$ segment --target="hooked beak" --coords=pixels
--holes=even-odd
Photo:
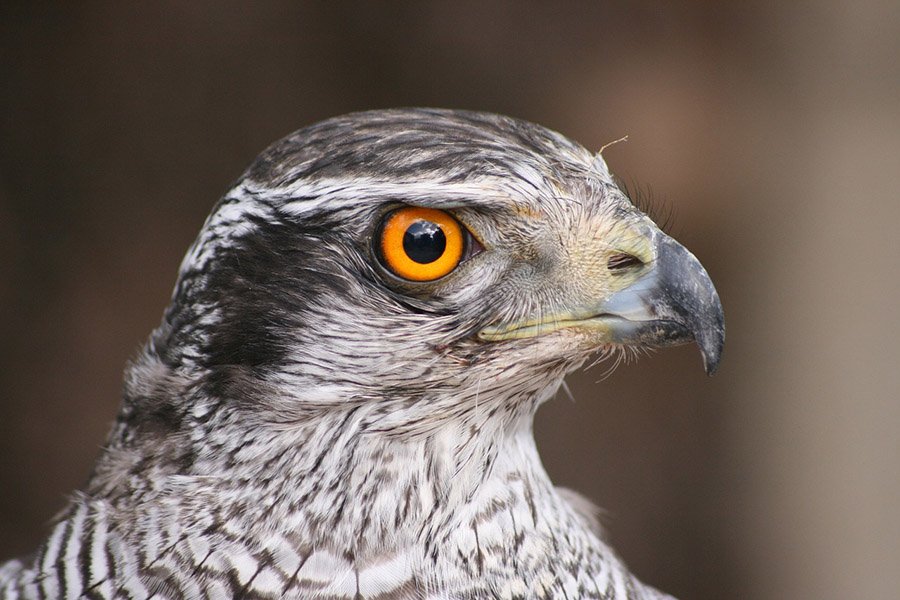
[[[485,341],[494,341],[532,337],[565,328],[586,329],[601,342],[650,347],[664,347],[695,341],[699,347],[707,374],[712,375],[718,367],[724,344],[724,314],[718,295],[707,272],[693,254],[670,237],[662,234],[657,237],[655,260],[633,284],[616,292],[604,301],[560,315],[548,315],[539,322],[532,321],[492,325],[482,330],[478,336]]]

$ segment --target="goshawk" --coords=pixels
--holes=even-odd
[[[410,109],[366,112],[335,118],[296,132],[266,149],[215,207],[181,265],[174,294],[161,323],[127,371],[122,409],[91,476],[34,555],[0,566],[0,598],[246,598],[362,599],[601,598],[620,600],[663,597],[637,580],[603,540],[583,503],[555,488],[541,464],[531,430],[536,408],[556,393],[565,375],[595,356],[696,341],[709,373],[717,367],[724,340],[723,312],[716,291],[698,260],[632,205],[613,180],[602,157],[548,129],[502,116],[461,111]]]

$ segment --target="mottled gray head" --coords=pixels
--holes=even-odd
[[[563,375],[593,355],[631,346],[651,347],[697,340],[710,373],[718,363],[724,336],[722,309],[708,275],[692,255],[657,228],[616,186],[602,158],[556,133],[532,124],[496,115],[458,111],[413,109],[356,113],[322,122],[295,133],[267,148],[215,208],[183,263],[173,301],[132,377],[132,416],[172,424],[225,408],[254,422],[291,424],[339,405],[367,405],[372,428],[392,433],[413,432],[470,413],[482,403],[484,417],[532,409],[554,392]],[[383,241],[387,220],[409,206],[436,209],[451,222],[459,225],[460,256],[449,258],[447,273],[415,280],[393,266]],[[451,233],[432,224],[423,239],[414,231],[400,232],[399,252],[420,253],[413,269],[444,253]],[[181,381],[193,406],[153,402],[153,391],[138,382],[154,369],[166,372],[166,381]]]

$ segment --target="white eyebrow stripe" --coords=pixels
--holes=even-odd
[[[281,213],[293,216],[298,216],[326,208],[328,204],[336,204],[340,202],[396,197],[411,200],[419,199],[433,203],[436,199],[447,205],[465,201],[483,203],[500,200],[509,202],[510,194],[492,181],[486,180],[460,183],[433,181],[412,181],[406,182],[382,181],[371,178],[349,179],[302,180],[288,186],[276,188],[260,189],[259,193],[286,199],[278,208]]]

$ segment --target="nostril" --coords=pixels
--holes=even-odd
[[[645,263],[638,258],[628,253],[617,253],[609,257],[607,264],[608,269],[612,271],[618,271],[641,266]]]

